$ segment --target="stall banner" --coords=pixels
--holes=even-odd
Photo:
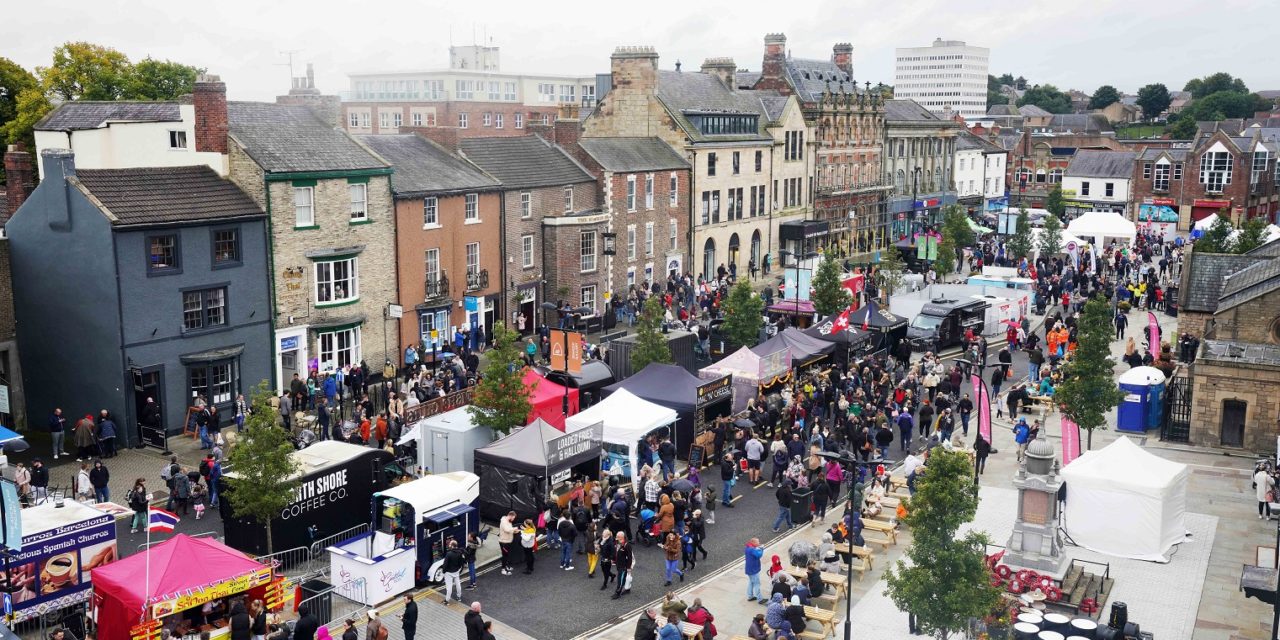
[[[547,468],[553,468],[585,452],[593,450],[600,450],[603,445],[603,422],[598,422],[588,427],[571,432],[555,438],[545,443],[544,446]]]
[[[812,273],[809,269],[793,266],[786,269],[783,275],[783,289],[779,296],[785,299],[805,301],[810,299],[812,287],[811,283]]]
[[[413,424],[420,420],[464,406],[471,404],[474,391],[474,386],[465,389],[406,408],[404,412],[404,419],[406,424]]]
[[[1173,207],[1161,204],[1140,204],[1137,219],[1140,222],[1176,223],[1179,219],[1179,214]]]
[[[582,345],[582,337],[579,332],[553,329],[549,331],[550,352],[550,365],[553,370],[562,371],[572,374],[580,374],[583,360]]]
[[[131,640],[152,640],[160,638],[162,629],[162,622],[158,620],[148,620],[137,625],[131,628],[129,635]]]
[[[22,543],[21,504],[17,485],[14,481],[6,479],[0,479],[0,508],[3,508],[4,518],[3,538],[0,545],[11,552],[21,551]]]
[[[198,606],[211,601],[237,594],[270,582],[272,578],[272,570],[267,566],[218,583],[196,587],[180,594],[167,594],[151,604],[151,618],[160,618]]]
[[[91,594],[90,572],[94,568],[107,564],[116,558],[116,530],[114,517],[104,514],[72,524],[23,536],[22,551],[10,554],[8,563],[9,583],[28,583],[27,587],[14,592],[14,620],[18,622],[87,601]]]
[[[760,358],[760,364],[759,379],[763,381],[776,376],[784,374],[790,367],[791,357],[789,348],[783,348],[783,349],[767,355]]]
[[[268,610],[273,611],[280,609],[293,602],[295,595],[295,587],[297,586],[295,582],[282,577],[269,584],[265,590],[264,597],[264,604]]]
[[[696,391],[695,410],[700,410],[717,401],[731,397],[732,393],[732,375],[728,374],[719,379],[698,386]]]
[[[1153,356],[1159,358],[1161,349],[1160,342],[1160,329],[1156,315],[1152,312],[1148,312],[1148,319],[1149,323],[1148,330],[1148,347]]]
[[[1063,451],[1062,455],[1064,468],[1081,455],[1081,443],[1080,430],[1078,425],[1064,415],[1061,418],[1061,436]]]
[[[971,377],[971,383],[972,387],[975,391],[976,403],[978,410],[978,430],[980,435],[990,444],[994,443],[992,439],[990,405],[991,401],[986,385],[979,375],[973,374]]]

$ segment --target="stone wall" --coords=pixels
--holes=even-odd
[[[1264,295],[1215,316],[1215,338],[1222,340],[1235,340],[1247,342],[1277,344],[1277,330],[1280,319],[1280,289]]]
[[[1213,315],[1208,313],[1184,311],[1179,310],[1178,317],[1178,328],[1179,332],[1186,332],[1202,340],[1206,337],[1206,333],[1213,319]]]
[[[1229,400],[1246,402],[1244,450],[1274,453],[1277,433],[1277,419],[1280,415],[1280,397],[1275,392],[1280,386],[1280,370],[1238,365],[1229,366],[1201,360],[1194,365],[1192,375],[1192,404],[1190,442],[1194,446],[1222,447],[1221,423],[1224,403]]]

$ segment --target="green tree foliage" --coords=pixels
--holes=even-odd
[[[126,55],[114,49],[86,42],[69,42],[54,49],[53,64],[49,67],[38,67],[37,71],[46,90],[52,96],[64,101],[81,100],[118,100],[124,97],[130,78],[132,66]]]
[[[933,265],[939,277],[949,275],[957,270],[958,256],[957,246],[954,239],[948,235],[944,234],[938,244],[937,253],[937,257]]]
[[[816,312],[823,317],[842,312],[850,306],[852,299],[851,292],[842,285],[842,267],[834,257],[824,257],[820,261],[812,282],[813,291],[812,298]]]
[[[926,472],[917,481],[917,489],[905,520],[911,530],[914,541],[905,554],[910,563],[900,560],[886,572],[887,593],[898,609],[914,614],[923,632],[944,640],[963,631],[971,618],[986,616],[999,606],[1001,601],[1000,589],[991,585],[990,572],[985,563],[985,547],[990,541],[984,533],[972,531],[957,539],[957,532],[961,526],[973,520],[980,499],[972,480],[972,467],[966,455],[937,448],[930,453]]]
[[[263,381],[251,393],[251,413],[246,417],[244,429],[227,458],[228,469],[235,474],[226,476],[230,491],[229,500],[235,517],[247,517],[265,526],[268,554],[274,551],[270,523],[294,500],[300,466],[291,454],[295,451],[287,431],[276,424],[277,412],[272,409],[270,401],[274,395]]]
[[[757,343],[760,329],[763,324],[764,301],[754,293],[747,281],[743,279],[738,281],[731,289],[727,298],[724,302],[724,322],[721,329],[728,342],[738,346],[752,346]]]
[[[890,298],[903,283],[903,277],[906,272],[906,264],[903,258],[901,250],[895,246],[891,245],[881,252],[880,260],[875,272],[875,279],[883,301],[887,303]]]
[[[1200,121],[1221,120],[1227,118],[1243,118],[1252,117],[1256,111],[1266,110],[1270,108],[1270,102],[1256,94],[1241,93],[1224,91],[1211,94],[1195,100],[1180,112],[1180,117],[1188,117]]]
[[[1007,251],[1013,259],[1030,258],[1034,249],[1029,212],[1024,208],[1020,209],[1018,214],[1015,233],[1007,240]]]
[[[1061,405],[1063,413],[1088,433],[1088,445],[1091,449],[1092,431],[1106,427],[1106,414],[1122,400],[1124,395],[1117,386],[1113,374],[1114,363],[1110,359],[1110,343],[1114,334],[1110,306],[1100,297],[1094,297],[1087,302],[1077,325],[1077,349],[1064,368],[1062,381],[1056,390],[1056,401]]]
[[[1191,93],[1193,98],[1198,99],[1219,92],[1248,93],[1248,89],[1242,79],[1234,78],[1231,74],[1224,72],[1218,72],[1202,78],[1198,78],[1188,81],[1183,90]]]
[[[1212,253],[1234,253],[1234,243],[1230,236],[1233,230],[1227,211],[1225,209],[1218,214],[1218,218],[1195,243],[1195,252]]]
[[[947,274],[957,270],[961,250],[966,247],[972,247],[976,242],[976,234],[970,225],[964,209],[957,205],[949,205],[943,209],[942,239],[939,243],[938,258],[936,265],[938,273]]]
[[[1103,85],[1096,90],[1090,98],[1088,105],[1088,109],[1103,109],[1110,105],[1120,101],[1121,96],[1118,90],[1112,85]]]
[[[197,76],[204,70],[168,60],[160,61],[148,57],[133,65],[125,86],[124,98],[136,100],[168,100],[192,92]]]
[[[1052,85],[1036,85],[1026,90],[1022,97],[1018,100],[1017,105],[1022,106],[1033,104],[1055,114],[1071,113],[1072,105],[1070,97]]]
[[[1009,101],[1008,97],[1001,91],[1002,85],[1007,84],[1012,86],[1012,77],[1008,74],[999,78],[992,75],[988,75],[987,91],[987,108],[1000,104],[1007,104]],[[1001,78],[1008,77],[1010,81],[1004,82]]]
[[[1055,184],[1048,194],[1046,200],[1045,209],[1060,219],[1064,217],[1066,210],[1065,199],[1060,184]]]
[[[996,79],[1000,85],[1007,85],[1012,87],[1015,86],[1015,80],[1013,74],[1005,73],[1000,76]]]
[[[1142,108],[1144,118],[1149,119],[1155,118],[1168,109],[1172,101],[1170,94],[1166,86],[1160,83],[1151,83],[1139,89],[1136,102]]]
[[[532,408],[529,398],[531,389],[523,384],[522,350],[519,335],[500,321],[493,326],[490,339],[491,349],[485,353],[487,360],[482,368],[482,377],[475,387],[472,404],[468,409],[475,423],[506,435],[512,428],[525,425]]]
[[[43,91],[37,88],[23,90],[17,96],[16,107],[17,113],[12,119],[0,126],[0,137],[8,144],[21,142],[27,145],[28,149],[34,152],[35,148],[34,139],[34,127],[53,107]]]
[[[667,342],[660,329],[664,314],[664,310],[660,298],[656,296],[649,296],[644,303],[637,327],[637,340],[631,356],[632,371],[641,371],[649,364],[654,362],[668,364],[672,362],[671,352]]]
[[[1240,226],[1239,233],[1233,242],[1231,248],[1233,253],[1242,254],[1266,244],[1268,223],[1266,217],[1259,216],[1246,219]]]
[[[0,129],[18,116],[18,102],[19,96],[22,91],[38,89],[38,82],[35,76],[8,58],[0,57]]]
[[[1197,130],[1197,125],[1194,117],[1187,115],[1180,115],[1177,119],[1172,122],[1168,128],[1167,132],[1172,140],[1190,140],[1195,137]]]
[[[1063,226],[1061,221],[1057,215],[1051,215],[1046,217],[1042,227],[1041,233],[1038,238],[1037,247],[1041,256],[1051,257],[1061,253],[1063,249],[1061,238],[1061,234]]]

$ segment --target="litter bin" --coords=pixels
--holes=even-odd
[[[304,582],[299,586],[300,594],[299,605],[305,603],[311,613],[322,624],[326,624],[332,621],[332,586],[327,582],[317,579],[312,579]]]
[[[810,522],[812,515],[811,511],[812,499],[812,489],[808,488],[798,488],[792,490],[791,516],[794,525],[798,525]]]

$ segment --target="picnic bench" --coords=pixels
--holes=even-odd
[[[866,531],[870,531],[883,534],[891,540],[893,544],[897,545],[896,534],[896,526],[890,523],[873,519],[863,519],[864,535]]]
[[[821,634],[812,636],[807,634],[815,633],[807,629],[798,636],[802,638],[815,638],[820,639],[830,637],[835,635],[835,612],[809,606],[804,608],[806,618],[811,621],[818,623],[822,630]]]
[[[682,622],[679,624],[683,637],[689,640],[703,640],[703,626],[687,622]]]
[[[821,577],[826,587],[830,589],[837,599],[846,595],[848,586],[848,577],[837,573],[820,572]],[[787,569],[788,574],[797,579],[807,576],[807,571],[800,568]]]
[[[871,548],[866,546],[853,546],[849,543],[845,542],[843,543],[835,543],[834,548],[837,553],[844,557],[853,556],[852,569],[859,571],[859,580],[861,580],[865,572],[873,569],[873,552]]]

